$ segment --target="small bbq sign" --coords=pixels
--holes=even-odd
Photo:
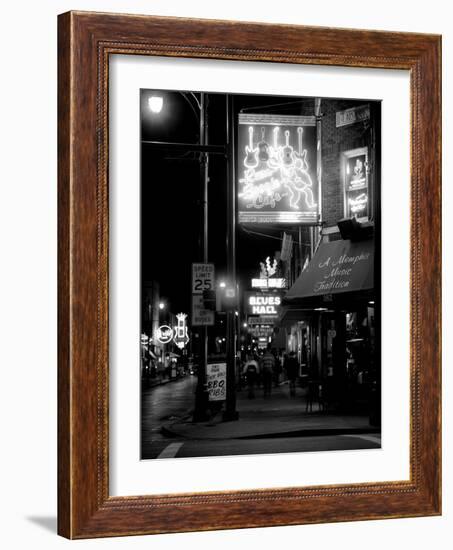
[[[209,401],[221,401],[226,399],[226,363],[214,363],[207,365],[207,388],[209,397]]]

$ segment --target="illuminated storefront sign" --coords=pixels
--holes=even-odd
[[[358,217],[362,217],[367,210],[368,204],[368,196],[366,193],[362,193],[354,198],[348,198],[348,202],[350,213]]]
[[[259,278],[252,278],[251,283],[252,288],[259,288],[263,289],[274,288],[286,288],[286,279],[282,277],[283,271],[282,262],[280,258],[280,251],[276,252],[277,257],[271,261],[269,255],[264,262],[260,262],[260,269]]]
[[[155,336],[158,341],[163,344],[167,344],[170,343],[173,338],[173,330],[170,326],[166,325],[162,325],[156,329],[156,333]]]
[[[343,153],[343,174],[344,186],[345,208],[345,217],[355,217],[359,219],[367,219],[369,216],[369,200],[368,177],[368,157],[367,148],[365,147]]]
[[[286,279],[282,278],[271,278],[267,279],[259,278],[253,278],[252,281],[252,288],[286,288],[287,284]]]
[[[245,310],[247,315],[257,315],[271,317],[277,317],[282,298],[281,294],[276,293],[245,292]]]
[[[183,313],[176,314],[177,321],[177,325],[174,330],[174,337],[173,339],[176,345],[181,349],[183,349],[189,341],[188,330],[186,322],[187,315]]]
[[[254,326],[258,324],[273,324],[275,321],[275,316],[269,315],[268,316],[264,315],[254,316],[249,315],[247,318],[249,327],[250,326]]]
[[[274,329],[273,325],[251,325],[253,326],[249,327],[249,332],[253,337],[258,338],[263,337],[267,339],[268,337],[272,335]]]
[[[318,220],[318,191],[316,177],[316,117],[305,116],[246,114],[240,113],[238,131],[238,199],[239,223],[312,223]]]

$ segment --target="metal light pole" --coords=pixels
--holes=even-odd
[[[238,298],[238,290],[236,278],[236,193],[235,170],[235,157],[234,153],[235,147],[235,130],[234,99],[232,95],[228,94],[226,100],[227,148],[227,274],[230,286],[235,290],[237,302]],[[236,324],[236,306],[233,308],[229,308],[227,312],[227,379],[226,402],[225,411],[223,417],[223,421],[238,420],[238,413],[236,409]]]
[[[201,92],[199,100],[193,92],[180,92],[191,108],[196,117],[199,117],[200,138],[198,144],[190,143],[142,140],[142,144],[149,146],[156,150],[168,150],[174,152],[184,152],[191,151],[199,154],[200,172],[200,181],[202,200],[202,213],[203,225],[202,248],[201,256],[204,264],[208,262],[208,188],[209,178],[208,174],[209,154],[215,154],[227,157],[227,147],[223,145],[208,145],[208,123],[207,114],[208,94]],[[194,421],[202,421],[207,419],[209,403],[206,382],[206,378],[208,351],[208,327],[202,326],[201,333],[200,364],[198,371],[194,416]],[[159,96],[152,96],[149,101],[150,109],[157,114],[161,111],[164,99]],[[190,97],[197,103],[198,112],[189,98]]]
[[[207,387],[208,336],[208,326],[202,326],[201,333],[200,363],[198,373],[193,420],[195,422],[203,421],[209,418],[208,411],[209,401]],[[199,155],[200,169],[200,176],[202,199],[203,225],[202,252],[202,259],[203,263],[208,263],[208,189],[209,177],[208,173],[209,161],[209,154],[205,151],[201,151]],[[203,147],[207,145],[208,137],[207,107],[208,103],[208,96],[203,92],[201,92],[199,105],[200,111],[200,146]]]

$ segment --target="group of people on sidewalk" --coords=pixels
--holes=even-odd
[[[245,377],[247,385],[249,399],[255,398],[255,388],[261,380],[263,386],[264,398],[270,397],[272,392],[272,385],[278,386],[281,372],[284,371],[289,382],[290,397],[295,397],[296,391],[296,381],[299,374],[299,365],[294,352],[290,352],[284,359],[282,368],[280,359],[276,353],[275,354],[269,345],[262,356],[253,355],[249,355],[244,364],[242,373]]]

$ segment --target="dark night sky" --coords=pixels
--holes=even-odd
[[[172,311],[190,312],[191,284],[191,262],[202,260],[201,254],[202,212],[199,164],[195,153],[168,152],[157,151],[150,145],[142,144],[141,168],[142,172],[142,280],[157,280],[160,284],[162,297],[168,300]],[[199,143],[199,123],[196,115],[197,105],[192,101],[194,110],[179,92],[142,90],[141,101],[142,140]],[[226,272],[226,161],[222,156],[210,155],[209,168],[209,261],[215,263],[217,279]],[[280,248],[280,242],[274,239],[251,235],[238,225],[237,240],[237,261],[239,281],[258,275],[259,262]],[[290,104],[266,109],[267,113],[273,113],[314,115],[314,100],[289,97],[237,95],[235,99],[235,108],[237,112],[259,106],[285,103]],[[208,114],[209,144],[222,144],[226,143],[226,100],[224,94],[210,94]],[[158,115],[151,113],[148,107],[148,99],[153,93],[164,97],[164,107]],[[247,227],[275,237],[279,236],[282,228]]]

